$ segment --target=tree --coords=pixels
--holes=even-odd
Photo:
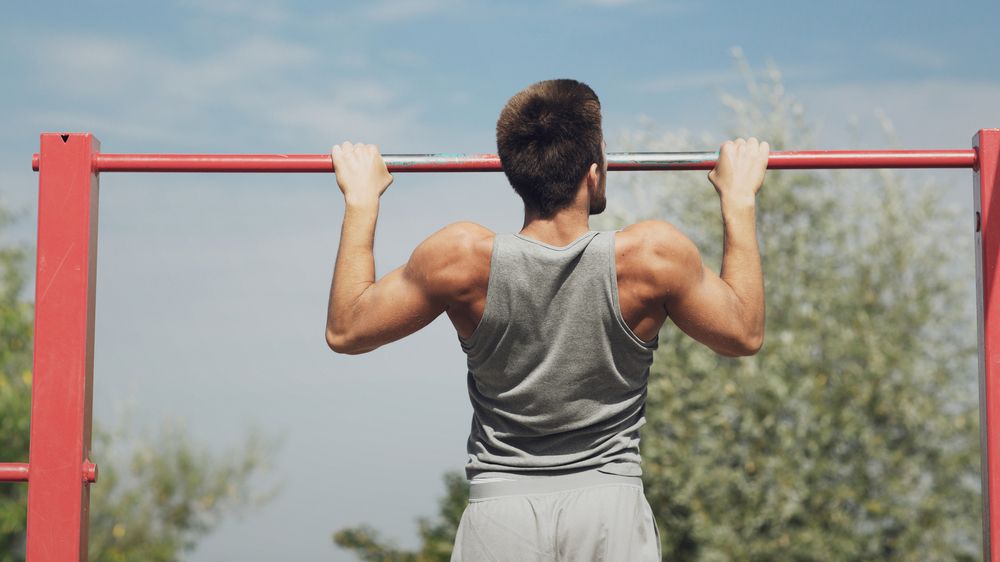
[[[225,516],[242,513],[245,509],[267,503],[277,494],[277,486],[256,493],[254,476],[268,466],[269,455],[275,450],[274,444],[255,431],[249,432],[242,447],[229,453],[210,453],[207,448],[194,443],[182,426],[168,424],[142,434],[134,434],[125,428],[97,435],[94,451],[104,459],[99,483],[92,490],[89,555],[91,560],[98,562],[124,562],[134,560],[165,562],[179,560],[183,553],[191,551],[200,539],[213,531]]]
[[[933,185],[903,185],[903,176],[890,172],[771,171],[758,197],[758,216],[767,306],[765,343],[757,356],[724,358],[686,336],[670,322],[663,327],[651,374],[642,445],[644,487],[662,534],[664,559],[685,561],[770,560],[980,560],[981,544],[977,379],[971,237]],[[717,197],[702,172],[628,175],[631,196],[611,195],[605,229],[653,217],[672,221],[694,240],[708,264],[721,265],[722,227]],[[729,136],[754,136],[769,141],[774,150],[812,146],[813,132],[799,103],[785,92],[779,72],[772,65],[759,77],[737,52],[737,63],[747,85],[747,97],[723,96],[735,119]],[[687,133],[660,133],[650,126],[625,138],[626,149],[685,151],[695,144]],[[372,532],[365,547],[372,560],[413,560],[414,553],[381,550]],[[459,504],[466,489],[450,487],[442,506]],[[718,146],[721,136],[696,143]],[[346,549],[360,543],[337,542]]]
[[[681,560],[973,560],[981,557],[977,394],[970,237],[954,210],[943,208],[939,188],[904,185],[899,173],[770,172],[759,198],[758,214],[767,297],[766,341],[759,355],[735,360],[715,355],[668,324],[663,330],[651,380],[643,447],[645,490],[663,531],[665,558]],[[772,67],[762,81],[739,58],[750,98],[724,97],[738,120],[733,133],[768,139],[776,150],[812,145],[812,135],[799,104],[785,92],[778,71]],[[664,216],[683,221],[709,263],[721,264],[721,221],[716,200],[706,196],[704,177],[695,174],[677,179],[668,189],[648,189],[652,178],[633,178]],[[638,139],[651,148],[684,150],[686,138],[669,137]]]
[[[0,436],[0,462],[27,462],[30,409],[30,371],[31,367],[32,307],[19,298],[25,282],[24,263],[28,256],[27,248],[4,243],[0,248],[0,370]],[[23,559],[26,516],[27,487],[21,484],[0,484],[0,562],[11,562]],[[13,217],[0,206],[0,232],[8,226]]]
[[[418,517],[419,532],[422,542],[421,549],[417,552],[399,550],[392,541],[383,539],[375,529],[368,525],[342,529],[333,534],[333,541],[340,547],[352,551],[363,560],[367,562],[446,562],[450,560],[454,541],[460,521],[468,501],[468,485],[463,471],[448,471],[443,477],[445,484],[445,496],[439,501],[439,513],[437,517]]]
[[[217,526],[223,517],[266,502],[275,494],[275,487],[255,494],[253,478],[265,470],[276,443],[252,430],[239,450],[214,455],[192,441],[182,428],[166,426],[152,432],[133,432],[124,425],[108,432],[95,424],[93,458],[100,460],[100,479],[92,488],[89,543],[89,559],[95,562],[137,560],[164,562],[177,560]],[[29,252],[27,247],[7,244],[0,246],[0,419],[0,462],[24,462],[28,461],[32,347],[31,349],[33,306],[21,298],[27,277],[26,264]],[[4,484],[0,486],[0,562],[24,561],[26,521],[27,487],[23,484]],[[0,206],[0,231],[10,223],[11,215]]]

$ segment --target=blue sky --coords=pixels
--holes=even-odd
[[[939,2],[649,2],[622,0],[487,3],[440,0],[379,0],[363,3],[204,0],[184,2],[37,2],[8,7],[0,27],[4,87],[0,92],[0,203],[23,214],[4,239],[33,241],[36,177],[29,165],[41,131],[91,131],[107,152],[323,152],[340,140],[378,143],[385,152],[493,152],[495,117],[510,94],[539,79],[570,76],[591,84],[602,98],[609,151],[621,150],[620,138],[647,118],[666,130],[682,129],[720,141],[728,115],[718,95],[742,92],[731,49],[738,46],[756,70],[772,61],[819,130],[816,148],[843,148],[850,140],[846,123],[857,115],[865,148],[891,147],[877,125],[877,110],[893,122],[901,147],[964,148],[977,128],[1000,126],[1000,47],[995,40],[1000,4],[984,1],[944,5]],[[337,356],[326,350],[321,333],[343,206],[333,176],[115,175],[102,177],[94,416],[109,425],[131,406],[138,424],[183,423],[205,444],[224,452],[252,422],[286,438],[274,456],[284,491],[272,505],[225,524],[189,557],[196,562],[221,559],[273,560],[295,551],[299,560],[352,560],[329,541],[332,530],[365,521],[407,546],[417,545],[415,517],[434,513],[444,470],[462,468],[471,412],[465,386],[464,356],[445,317],[411,337],[360,357]],[[398,176],[383,201],[375,247],[378,275],[403,262],[419,241],[450,221],[471,219],[503,232],[521,228],[520,205],[500,174]],[[968,171],[936,173],[955,203],[971,209]],[[614,206],[614,175],[607,189]]]

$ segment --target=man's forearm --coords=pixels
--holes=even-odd
[[[742,318],[745,324],[749,343],[762,341],[764,329],[764,295],[761,263],[756,234],[756,214],[754,201],[732,201],[723,199],[721,203],[724,226],[724,247],[723,260],[720,277],[731,286],[742,306]]]
[[[373,251],[375,229],[379,208],[378,200],[371,202],[359,203],[345,202],[345,210],[340,241],[331,288],[328,312],[327,331],[334,334],[343,334],[352,323],[354,307],[360,297],[369,286],[375,282],[375,269]]]

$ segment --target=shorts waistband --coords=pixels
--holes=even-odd
[[[469,501],[475,501],[504,496],[558,492],[587,487],[611,484],[621,484],[634,486],[642,489],[642,480],[640,476],[627,476],[602,472],[598,468],[575,473],[550,476],[535,476],[513,480],[494,482],[480,482],[470,481],[469,490]]]

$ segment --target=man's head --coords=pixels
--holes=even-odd
[[[513,96],[502,110],[497,123],[497,148],[504,172],[514,189],[524,201],[526,208],[542,218],[549,218],[556,212],[572,204],[584,179],[597,183],[591,196],[590,214],[602,213],[606,204],[604,194],[606,167],[599,98],[589,86],[575,80],[559,79],[535,83]]]

